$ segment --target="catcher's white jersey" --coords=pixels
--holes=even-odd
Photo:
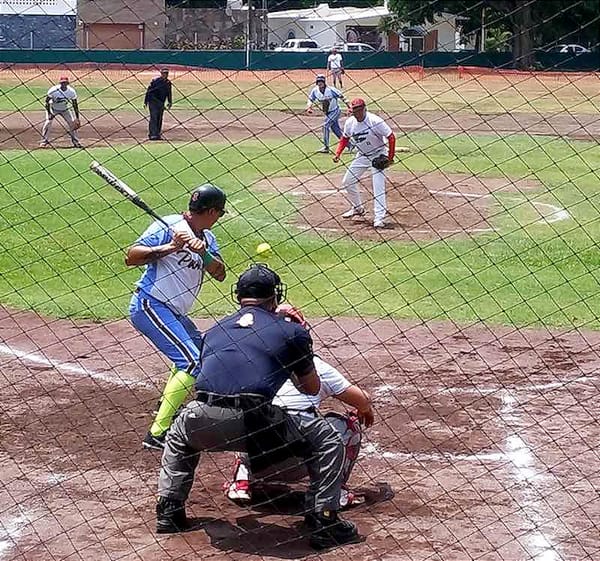
[[[315,355],[314,360],[315,367],[321,383],[319,394],[313,396],[300,393],[293,384],[291,380],[287,380],[275,396],[272,403],[284,409],[291,410],[306,410],[312,407],[318,408],[323,400],[329,397],[339,395],[348,389],[352,384],[335,368]]]
[[[357,155],[374,156],[386,152],[387,143],[387,139],[392,133],[391,128],[387,125],[383,119],[371,113],[366,112],[364,120],[360,122],[353,116],[349,117],[344,124],[343,136],[351,139],[357,150]]]
[[[51,108],[55,111],[66,111],[73,100],[77,100],[77,95],[75,89],[68,85],[65,91],[61,89],[60,85],[55,85],[48,90],[47,95],[50,99]]]
[[[137,285],[139,290],[165,304],[175,312],[184,315],[190,311],[201,288],[203,280],[203,262],[201,256],[185,248],[177,251],[147,265],[143,274]],[[186,220],[180,215],[171,215],[163,219],[170,225],[168,230],[160,221],[155,221],[138,239],[135,244],[153,247],[169,243],[172,239],[174,231],[181,231],[194,235]],[[208,252],[215,256],[219,256],[219,248],[214,234],[209,230],[203,230]]]

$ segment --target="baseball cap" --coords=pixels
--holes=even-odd
[[[160,71],[162,75],[164,73],[169,73],[169,70],[170,69],[162,67]]]
[[[243,298],[267,298],[276,295],[280,298],[282,290],[282,284],[279,275],[263,264],[255,264],[241,274],[235,286],[235,292],[238,299]]]
[[[352,109],[366,106],[364,99],[360,98],[356,98],[350,101],[350,108]]]
[[[315,79],[315,83],[323,82],[324,84],[326,81],[326,77],[323,75],[317,75]]]
[[[65,75],[64,75],[60,77],[59,81],[60,83],[65,82],[69,82],[69,78]]]

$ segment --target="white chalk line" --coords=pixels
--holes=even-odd
[[[516,197],[512,196],[505,199],[508,200],[529,203],[536,208],[542,217],[533,224],[549,224],[565,220],[572,218],[568,211],[562,207],[548,203],[535,201],[531,201],[525,197]],[[498,231],[498,228],[492,227],[486,228],[437,229],[405,229],[406,232],[417,234],[425,234],[438,232],[446,234],[475,233],[491,232]],[[459,197],[471,199],[494,198],[494,194],[490,193],[486,194],[462,192],[445,190],[434,190],[426,189],[431,194],[452,197]],[[326,190],[304,191],[292,191],[287,194],[296,196],[319,195],[329,195],[338,194],[342,195],[343,191],[336,189],[324,189]],[[299,226],[303,230],[311,230],[327,232],[341,232],[342,228]],[[550,209],[550,212],[544,212],[540,209]]]
[[[86,377],[122,387],[140,387],[146,389],[156,389],[153,385],[139,380],[126,378],[113,374],[94,371],[82,366],[78,366],[71,363],[48,358],[44,355],[29,352],[14,348],[8,345],[0,344],[0,354],[9,355],[22,361],[44,366],[64,373],[76,375],[82,377]]]

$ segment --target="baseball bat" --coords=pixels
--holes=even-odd
[[[95,173],[104,179],[107,183],[113,187],[126,198],[139,208],[169,228],[169,224],[160,216],[145,202],[141,199],[137,193],[133,190],[124,182],[117,177],[109,170],[96,161],[92,161],[89,168]]]

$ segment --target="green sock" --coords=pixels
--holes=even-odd
[[[183,371],[178,371],[170,377],[162,393],[160,406],[150,430],[152,436],[159,436],[166,432],[170,426],[177,410],[184,402],[195,382],[195,378]]]

